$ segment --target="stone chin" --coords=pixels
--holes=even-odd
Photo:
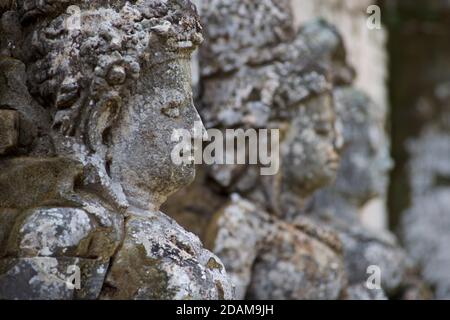
[[[143,208],[158,208],[166,199],[170,195],[179,189],[191,183],[195,177],[195,166],[190,164],[186,165],[175,165],[166,154],[159,154],[153,151],[153,155],[141,156],[135,154],[130,156],[125,159],[115,159],[111,170],[113,180],[119,180],[130,204]]]

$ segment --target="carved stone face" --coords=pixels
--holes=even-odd
[[[56,93],[51,95],[57,107],[53,128],[64,136],[64,140],[84,145],[91,151],[90,160],[97,177],[84,180],[84,184],[120,184],[129,202],[141,208],[158,208],[168,195],[191,181],[194,176],[194,165],[174,165],[170,156],[174,146],[180,141],[170,141],[175,129],[187,129],[199,139],[202,133],[193,132],[194,122],[200,120],[192,101],[190,66],[189,60],[192,52],[202,39],[198,18],[190,2],[182,2],[179,13],[170,17],[173,3],[154,1],[144,1],[134,4],[118,2],[116,9],[96,3],[97,9],[81,5],[78,29],[68,28],[69,22],[60,17],[52,21],[48,28],[39,33],[42,48],[49,53],[32,66],[38,71],[41,65],[53,65],[59,78],[52,76],[46,85],[52,90],[43,90],[40,79],[34,79],[38,91]],[[63,64],[54,52],[64,55],[70,52],[71,57]],[[60,35],[55,39],[49,37],[50,31]]]
[[[259,68],[250,68],[242,69],[231,77],[205,80],[204,108],[202,114],[208,123],[219,124],[228,127],[255,127],[280,129],[281,136],[280,155],[282,182],[285,187],[300,196],[307,196],[313,191],[331,182],[335,177],[339,159],[335,145],[336,133],[334,126],[335,119],[333,99],[329,90],[329,82],[320,68],[312,64],[311,69],[301,68],[302,64],[287,62],[283,64],[276,64]],[[230,169],[229,174],[232,180],[237,180],[243,176],[241,171]],[[215,176],[222,177],[226,169],[216,172]]]
[[[302,195],[306,195],[314,190],[331,182],[335,176],[339,162],[339,158],[335,144],[336,136],[336,132],[334,128],[334,113],[331,94],[323,94],[310,100],[298,108],[291,123],[281,148],[282,168],[283,180],[290,190]]]
[[[377,106],[372,103],[365,95],[353,89],[340,89],[335,91],[336,105],[338,118],[342,125],[343,129],[343,137],[344,143],[341,164],[336,181],[336,187],[339,192],[352,197],[363,203],[378,195],[384,193],[387,183],[387,176],[388,172],[392,166],[392,161],[389,155],[389,144],[382,123],[381,118],[377,117]]]
[[[194,165],[177,165],[173,163],[170,156],[171,152],[178,141],[171,141],[171,135],[175,129],[186,129],[193,133],[194,121],[201,121],[193,104],[190,83],[189,61],[184,59],[177,59],[169,62],[157,65],[143,72],[142,78],[138,82],[136,91],[122,110],[118,124],[113,133],[111,173],[113,180],[120,181],[129,200],[136,205],[145,206],[149,203],[158,205],[164,201],[166,196],[192,181],[195,173]],[[194,132],[193,139],[201,139],[201,133]]]

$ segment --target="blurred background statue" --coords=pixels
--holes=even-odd
[[[235,165],[203,167],[192,187],[181,191],[167,202],[165,210],[188,229],[197,232],[205,242],[224,262],[226,268],[237,288],[236,298],[277,299],[337,299],[345,284],[339,241],[333,231],[323,228],[304,217],[293,223],[293,219],[302,212],[305,199],[317,189],[331,182],[335,176],[339,159],[336,143],[338,139],[335,129],[334,105],[331,90],[334,83],[349,83],[353,77],[353,70],[347,66],[342,42],[334,28],[321,21],[309,24],[296,33],[291,18],[289,1],[256,3],[252,2],[216,1],[204,3],[202,10],[206,36],[205,44],[200,53],[201,79],[200,112],[207,127],[220,128],[280,128],[280,170],[275,176],[260,176],[258,166]],[[263,37],[258,33],[261,29],[268,33]]]

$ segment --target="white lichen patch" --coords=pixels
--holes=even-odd
[[[80,244],[80,241],[87,237],[92,230],[91,222],[85,211],[79,209],[65,208],[52,208],[50,209],[39,209],[32,211],[20,229],[21,238],[19,247],[21,251],[28,253],[32,253],[43,256],[51,256],[60,253],[65,253],[68,249],[76,247]]]

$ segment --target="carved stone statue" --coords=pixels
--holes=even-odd
[[[382,287],[392,289],[398,286],[402,276],[405,261],[401,251],[397,249],[389,236],[382,240],[361,226],[359,212],[366,202],[384,192],[391,163],[388,153],[388,143],[384,132],[382,115],[381,111],[368,97],[357,90],[343,87],[334,91],[337,115],[338,120],[342,129],[343,143],[341,162],[336,180],[331,186],[323,188],[314,195],[310,210],[322,220],[331,223],[339,232],[340,238],[343,244],[344,258],[349,279],[349,286],[364,284],[368,277],[367,268],[371,265],[377,265],[381,270]]]
[[[388,173],[392,166],[392,161],[389,155],[389,145],[383,125],[383,115],[379,107],[372,102],[367,96],[358,90],[351,87],[336,88],[333,93],[335,100],[337,119],[342,136],[342,156],[336,180],[333,184],[318,191],[314,197],[315,209],[327,220],[338,219],[347,223],[351,224],[359,221],[359,209],[371,199],[384,192],[388,178]]]
[[[202,74],[201,114],[207,127],[220,128],[280,128],[280,171],[272,176],[261,176],[258,166],[234,165],[203,167],[203,173],[189,190],[182,190],[167,202],[166,210],[190,230],[194,229],[202,236],[206,245],[222,259],[229,274],[236,286],[236,298],[274,299],[337,299],[345,284],[339,241],[332,231],[321,227],[305,218],[292,224],[292,219],[302,211],[303,201],[316,189],[331,182],[337,170],[338,160],[334,122],[333,98],[331,94],[332,84],[351,81],[352,72],[345,62],[345,53],[339,37],[333,28],[321,21],[310,24],[296,34],[290,24],[289,5],[286,1],[253,2],[218,1],[206,4],[202,11],[207,39],[200,58]],[[261,23],[267,33],[264,37],[255,36]],[[207,194],[209,205],[196,201]],[[260,54],[252,55],[256,48]],[[224,28],[225,23],[233,27]],[[216,16],[220,11],[221,19]]]
[[[233,298],[233,288],[219,259],[204,248],[198,238],[159,211],[159,207],[171,193],[191,182],[194,176],[194,165],[175,165],[169,157],[174,144],[170,138],[174,129],[191,129],[199,117],[193,104],[190,83],[189,61],[191,53],[202,40],[201,30],[195,8],[189,1],[180,0],[158,1],[114,1],[107,5],[102,1],[20,1],[1,17],[0,104],[0,298],[51,299],[206,299]]]
[[[311,215],[319,220],[332,226],[338,233],[343,246],[344,259],[349,281],[348,298],[353,299],[385,297],[385,293],[390,296],[398,294],[400,290],[407,290],[416,285],[413,280],[413,267],[406,254],[399,246],[394,235],[386,231],[384,232],[366,229],[361,222],[361,210],[368,201],[383,194],[388,180],[387,176],[392,164],[389,154],[389,145],[383,125],[383,110],[373,103],[365,94],[351,87],[341,87],[334,90],[336,105],[337,119],[342,129],[342,152],[341,161],[336,180],[333,184],[318,191],[314,195],[309,201],[307,210]],[[371,296],[375,290],[368,290],[365,283],[369,276],[368,271],[372,265],[380,269],[380,287],[376,296]]]
[[[217,98],[220,91],[228,85],[233,87],[220,92],[243,93],[237,102],[230,96],[223,106],[242,106],[245,115],[241,119],[248,121],[265,119],[260,113],[253,116],[248,110],[258,112],[257,108],[268,110],[266,127],[283,129],[280,150],[280,172],[274,176],[260,176],[257,167],[217,166],[210,168],[210,177],[231,193],[236,193],[248,200],[237,198],[220,211],[223,217],[215,217],[207,229],[209,233],[206,242],[222,258],[230,275],[236,280],[238,298],[246,293],[248,297],[260,299],[265,298],[291,299],[312,298],[337,298],[343,279],[340,269],[339,245],[332,236],[330,242],[322,235],[323,231],[318,226],[308,223],[293,226],[286,222],[300,210],[302,197],[333,178],[338,158],[334,146],[334,116],[331,97],[328,91],[329,83],[318,68],[309,72],[303,69],[296,70],[293,65],[286,62],[282,65],[258,68],[254,70],[243,68],[229,80],[220,80],[220,87],[210,81],[205,83],[205,92]],[[239,213],[238,207],[253,207],[251,214]],[[318,288],[315,281],[320,277],[329,288]],[[306,256],[319,266],[305,265]],[[205,106],[219,106],[205,97]],[[265,101],[249,99],[249,95],[269,99]],[[291,266],[290,272],[282,269],[285,264]],[[243,128],[256,124],[244,123]],[[238,261],[242,261],[245,267],[237,265]],[[291,246],[288,252],[284,252],[287,246]],[[233,222],[241,216],[239,223]],[[299,276],[306,273],[305,279]],[[267,277],[267,272],[274,276]],[[258,228],[262,230],[250,232]],[[231,179],[221,179],[225,176]],[[259,227],[253,228],[254,223]]]

